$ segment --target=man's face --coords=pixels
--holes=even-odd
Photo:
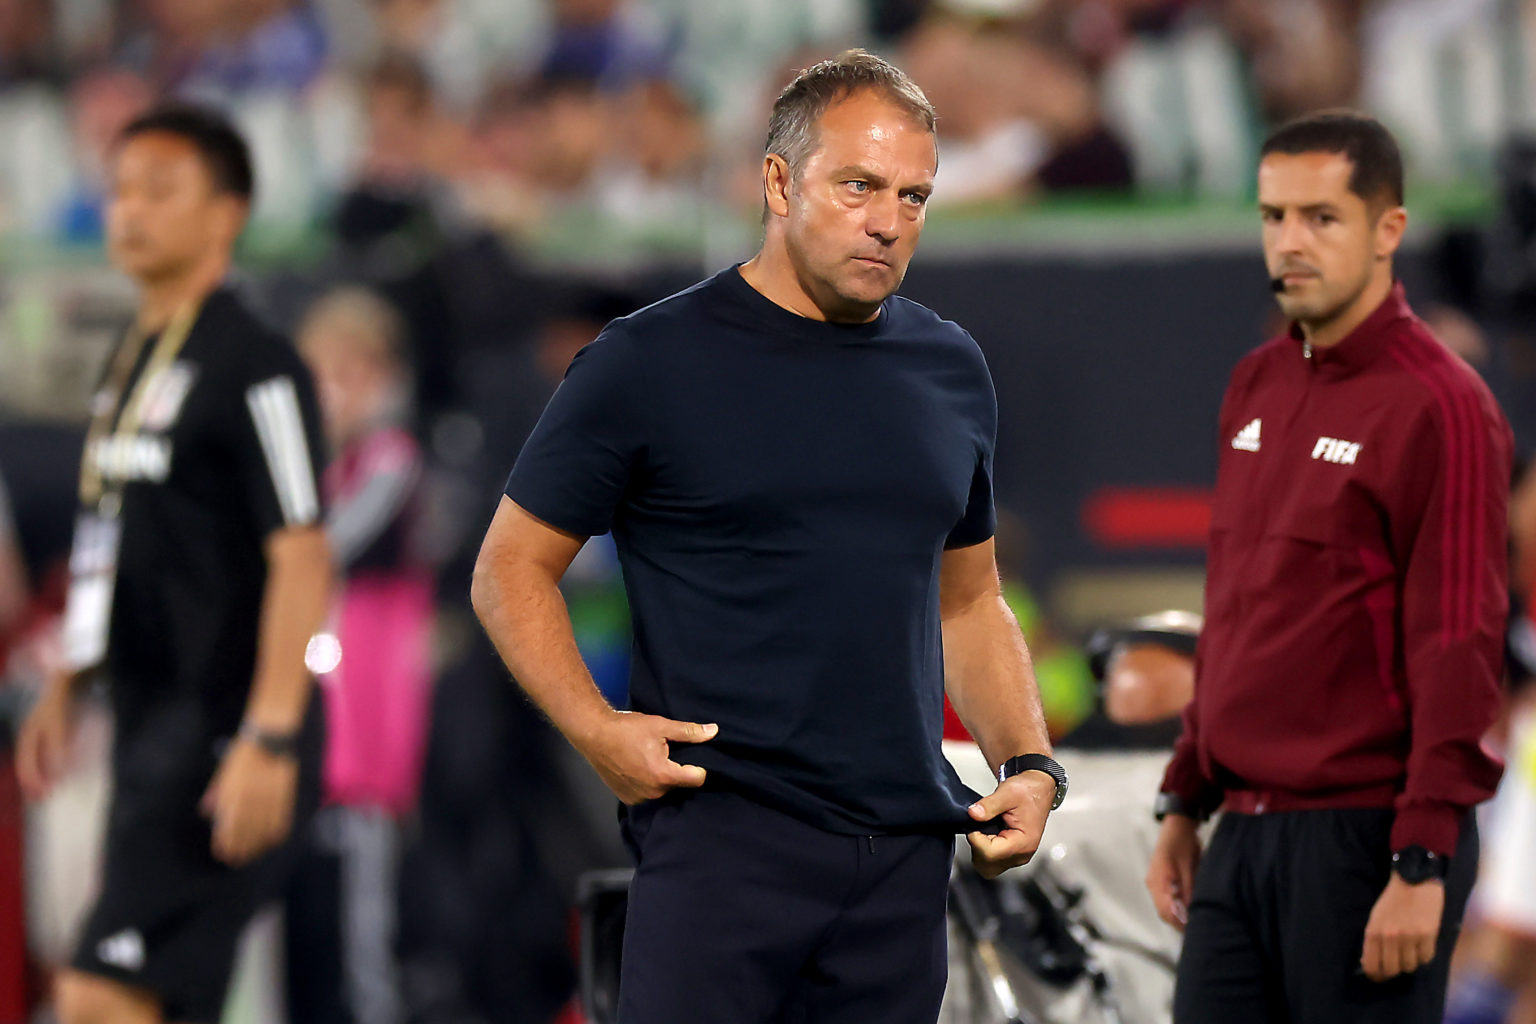
[[[790,182],[785,230],[788,252],[801,286],[830,320],[867,320],[901,284],[924,224],[926,200],[932,189],[936,165],[935,136],[878,92],[865,90],[837,100],[825,110],[818,124],[818,149],[805,161],[798,179]]]
[[[147,132],[123,142],[113,163],[106,214],[107,249],[113,264],[141,282],[175,275],[207,255],[210,248],[231,245],[244,207],[241,201],[217,191],[207,168],[193,143],[170,133]]]
[[[1353,163],[1343,154],[1320,153],[1272,154],[1263,158],[1258,171],[1258,192],[1265,259],[1270,277],[1283,280],[1286,288],[1276,294],[1278,303],[1285,316],[1306,323],[1326,323],[1345,311],[1365,290],[1380,259],[1390,256],[1396,241],[1384,224],[1388,211],[1366,201],[1348,189]]]

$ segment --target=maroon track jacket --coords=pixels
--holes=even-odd
[[[1197,806],[1256,811],[1332,807],[1396,806],[1392,849],[1417,844],[1447,856],[1455,850],[1464,811],[1492,794],[1503,767],[1479,743],[1499,709],[1507,599],[1506,513],[1513,447],[1511,431],[1488,389],[1473,370],[1438,343],[1409,308],[1399,283],[1381,306],[1339,345],[1313,351],[1294,333],[1274,339],[1244,358],[1234,371],[1220,414],[1220,460],[1208,555],[1205,627],[1198,646],[1196,690],[1162,788]]]

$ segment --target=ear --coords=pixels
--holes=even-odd
[[[770,153],[764,157],[763,172],[765,202],[770,215],[787,218],[789,210],[789,193],[791,185],[791,173],[787,163],[782,156]]]
[[[1378,217],[1375,232],[1375,253],[1378,258],[1391,258],[1400,246],[1406,230],[1407,222],[1407,212],[1403,206],[1394,206],[1386,209]]]
[[[250,213],[250,202],[228,194],[219,201],[216,215],[218,219],[217,228],[219,234],[232,247],[244,228]]]

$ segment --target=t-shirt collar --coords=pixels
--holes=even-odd
[[[1330,346],[1316,347],[1311,350],[1311,356],[1318,366],[1335,367],[1345,371],[1364,368],[1374,363],[1389,341],[1390,336],[1386,329],[1388,325],[1401,319],[1411,318],[1413,314],[1407,302],[1404,287],[1401,281],[1394,281],[1392,288],[1387,296],[1372,313],[1342,340]],[[1299,349],[1306,341],[1299,323],[1291,322],[1288,333]]]
[[[717,277],[728,289],[750,307],[763,324],[771,330],[788,332],[823,341],[836,341],[845,342],[870,338],[879,334],[888,320],[887,304],[889,299],[882,303],[878,315],[871,321],[856,324],[836,323],[803,316],[777,304],[746,281],[739,270],[743,264],[739,263],[722,271]]]

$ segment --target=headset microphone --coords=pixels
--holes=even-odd
[[[1269,282],[1272,292],[1277,294],[1285,291],[1287,287],[1284,277],[1272,277]]]

